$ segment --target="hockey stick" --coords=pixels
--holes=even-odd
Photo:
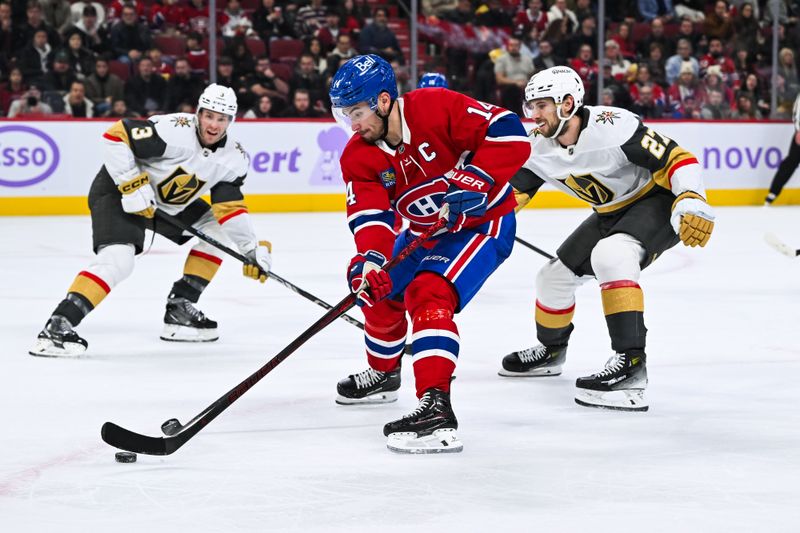
[[[302,345],[354,305],[357,294],[350,293],[287,346],[255,372],[214,402],[171,436],[161,437],[152,437],[133,432],[110,422],[104,423],[101,429],[101,439],[110,445],[123,450],[151,455],[168,455],[173,453],[193,437]],[[385,265],[384,270],[389,271],[411,254],[445,225],[447,219],[441,218],[431,227],[409,244]]]
[[[225,253],[246,264],[253,264],[252,261],[242,254],[225,245],[201,231],[183,222],[179,219],[166,213],[161,210],[156,210],[156,215],[165,221],[184,231],[188,232]],[[268,276],[280,284],[319,306],[329,310],[333,308],[331,305],[276,274],[271,270]],[[340,318],[357,327],[363,330],[365,325],[356,319],[346,314],[342,314]]]
[[[771,233],[764,234],[764,238],[768,245],[780,253],[789,257],[795,257],[800,256],[800,251],[792,248],[781,240],[775,235]]]
[[[515,236],[515,241],[526,247],[551,260],[554,259],[554,256],[543,250],[535,246],[520,238]]]

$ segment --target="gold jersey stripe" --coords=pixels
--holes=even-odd
[[[658,185],[668,190],[671,190],[670,178],[671,178],[670,172],[673,167],[684,160],[696,158],[691,153],[678,146],[677,146],[670,152],[668,162],[659,170],[653,172],[653,178]]]
[[[242,210],[247,212],[247,206],[243,200],[233,200],[235,201],[230,201],[214,203],[211,206],[214,217],[219,221],[236,212]]]
[[[71,285],[67,292],[75,292],[86,298],[94,308],[105,298],[110,290],[107,285],[103,284],[92,275],[86,272],[80,272]]]
[[[548,312],[537,305],[535,311],[535,320],[537,324],[546,328],[559,329],[567,327],[572,321],[574,314],[574,305],[568,313],[552,313]]]
[[[627,199],[609,206],[599,207],[595,207],[594,210],[598,213],[604,214],[611,213],[628,206],[641,198],[651,191],[657,183],[651,180],[647,183],[638,191],[634,195]]]
[[[129,148],[131,144],[127,133],[121,120],[116,122],[105,132],[104,137],[110,140],[114,141],[118,140],[125,143]]]
[[[184,274],[196,276],[210,282],[220,267],[221,260],[215,257],[198,251],[192,250],[186,260],[184,267]]]
[[[605,316],[619,313],[628,312],[644,312],[643,291],[638,287],[622,287],[616,288],[602,289],[601,296]]]

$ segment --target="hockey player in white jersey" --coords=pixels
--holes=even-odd
[[[189,241],[192,236],[153,215],[158,208],[220,241],[230,240],[252,261],[244,266],[244,275],[264,282],[271,265],[271,245],[265,241],[258,241],[241,191],[249,166],[249,157],[239,142],[232,138],[228,130],[236,115],[237,101],[233,89],[212,84],[200,96],[196,114],[177,113],[142,119],[122,119],[104,133],[105,154],[104,163],[91,185],[88,199],[91,212],[95,258],[87,268],[79,273],[41,332],[29,354],[39,356],[76,356],[84,352],[89,344],[73,330],[108,294],[112,288],[129,276],[133,269],[135,256],[143,251],[146,227],[179,244]],[[183,276],[174,283],[167,299],[162,340],[206,342],[218,340],[217,323],[207,318],[194,305],[222,263],[221,252],[201,241],[192,247],[185,262]],[[211,205],[199,197],[210,192]]]
[[[576,402],[584,406],[643,411],[649,409],[645,394],[647,381],[643,292],[639,284],[640,271],[681,240],[686,246],[706,246],[714,226],[714,213],[706,201],[700,166],[696,158],[670,139],[643,125],[637,116],[621,108],[583,106],[584,88],[578,74],[568,67],[552,67],[533,76],[525,88],[524,112],[537,126],[530,134],[532,149],[530,158],[511,181],[521,209],[545,182],[592,205],[594,212],[570,235],[557,251],[557,257],[545,265],[537,275],[535,313],[537,335],[540,345],[506,355],[499,373],[504,376],[551,376],[560,375],[573,325],[576,289],[589,278],[596,278],[600,285],[602,302],[614,354],[599,373],[577,379]]]

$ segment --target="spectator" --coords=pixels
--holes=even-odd
[[[205,2],[205,0],[189,0],[189,4],[186,8],[186,14],[188,21],[188,27],[190,32],[202,35],[208,32],[209,14],[208,7]]]
[[[316,70],[321,76],[327,71],[327,60],[323,53],[322,45],[320,39],[316,37],[309,40],[304,51],[306,53],[313,57]]]
[[[281,7],[275,5],[275,0],[262,0],[261,4],[252,16],[253,26],[254,31],[258,34],[265,43],[269,43],[272,39],[277,39],[290,34],[290,26],[288,25]]]
[[[659,85],[663,88],[668,86],[666,79],[666,74],[663,48],[659,43],[655,42],[651,43],[648,57],[645,63],[650,73],[651,78],[653,82]]]
[[[594,17],[587,17],[581,22],[579,31],[569,37],[567,43],[567,57],[577,57],[581,47],[588,44],[592,49],[593,55],[596,55],[597,34],[596,31],[596,21]]]
[[[232,62],[233,71],[232,75],[238,79],[242,79],[254,74],[255,70],[255,60],[244,39],[242,38],[235,38],[226,49],[224,55],[229,56]]]
[[[506,44],[506,53],[501,55],[496,61],[494,65],[495,80],[501,91],[501,106],[522,115],[521,104],[523,100],[525,86],[535,71],[532,59],[521,54],[521,43],[519,39],[511,37]]]
[[[617,31],[611,38],[618,45],[620,54],[626,59],[632,61],[636,59],[636,47],[632,40],[631,31],[631,25],[626,22],[621,22]]]
[[[51,27],[55,29],[58,33],[63,35],[67,28],[72,25],[70,3],[66,0],[39,0],[44,21]]]
[[[324,26],[326,18],[326,10],[323,6],[322,0],[310,0],[309,4],[299,9],[296,16],[294,30],[297,37],[302,39],[314,35],[318,30]]]
[[[152,27],[165,31],[177,31],[184,32],[188,30],[189,24],[187,9],[181,0],[157,0],[151,5],[150,12],[150,23]]]
[[[650,31],[644,38],[639,41],[637,48],[638,54],[643,58],[649,57],[650,48],[653,43],[657,43],[662,46],[663,55],[672,55],[672,43],[670,39],[666,37],[664,30],[664,21],[660,18],[652,18],[650,25]]]
[[[338,69],[338,67],[342,60],[347,60],[355,56],[356,53],[352,46],[352,40],[349,34],[340,33],[336,41],[336,46],[327,58],[328,72],[328,76],[332,77]]]
[[[574,12],[579,23],[580,24],[585,18],[589,17],[596,18],[591,4],[591,0],[576,0]]]
[[[263,95],[259,98],[256,106],[247,110],[243,117],[246,119],[254,119],[273,118],[272,111],[272,99],[267,95]]]
[[[653,82],[651,76],[649,67],[645,64],[639,64],[636,70],[636,78],[634,82],[630,84],[629,88],[631,97],[633,101],[641,101],[640,94],[641,90],[646,87],[649,88],[650,99],[655,103],[662,106],[666,105],[666,96],[661,86]]]
[[[39,29],[33,35],[32,42],[18,54],[18,64],[22,71],[24,78],[32,83],[39,81],[50,69],[53,53],[54,53],[47,39],[47,32],[43,29]]]
[[[678,32],[674,38],[674,42],[677,43],[682,39],[687,39],[690,43],[693,51],[696,50],[700,50],[704,44],[706,39],[705,35],[698,34],[695,30],[695,26],[691,19],[687,17],[682,17],[679,27]],[[677,50],[677,45],[672,48]]]
[[[113,101],[111,109],[104,115],[105,117],[122,119],[120,118],[135,118],[141,116],[133,111],[128,109],[126,103],[124,99],[119,99]]]
[[[706,74],[703,79],[703,88],[707,94],[709,90],[714,89],[722,93],[724,101],[729,108],[733,106],[734,102],[734,95],[732,90],[725,84],[722,72],[718,65],[713,65],[706,70]]]
[[[205,78],[208,74],[209,62],[208,50],[202,46],[203,37],[200,33],[194,32],[187,35],[186,46],[186,57],[194,73]]]
[[[548,13],[548,24],[551,25],[563,19],[567,19],[567,34],[571,34],[578,28],[579,24],[575,13],[567,8],[567,4],[566,0],[555,0]]]
[[[94,62],[94,54],[84,46],[84,42],[81,33],[77,30],[72,30],[66,34],[65,38],[67,45],[66,51],[68,55],[71,69],[76,75],[78,79],[83,80],[93,72]]]
[[[679,40],[676,48],[677,53],[668,59],[665,66],[667,83],[674,84],[684,66],[688,62],[691,66],[696,79],[699,75],[699,62],[692,55],[692,46],[688,39]]]
[[[561,57],[554,55],[553,47],[550,41],[545,39],[539,40],[539,54],[533,61],[534,67],[536,72],[550,68],[554,66],[565,65],[565,59]]]
[[[620,80],[612,74],[612,64],[608,58],[604,58],[604,64],[602,72],[603,76],[603,82],[604,90],[607,89],[613,91],[613,105],[627,109],[629,109],[633,103],[629,88],[629,83],[627,79]],[[587,92],[587,97],[588,101],[594,101],[597,90],[596,79],[594,83]]]
[[[323,53],[327,54],[329,52],[334,48],[338,36],[343,34],[343,33],[340,27],[340,16],[338,11],[330,9],[326,13],[326,17],[324,25],[316,31],[315,37],[319,39],[323,49]]]
[[[737,103],[739,97],[744,95],[754,102],[754,107],[758,112],[759,116],[764,117],[768,117],[770,113],[770,104],[766,101],[767,95],[766,95],[759,77],[754,73],[749,73],[745,78],[744,82],[737,94]]]
[[[658,18],[662,18],[665,20],[669,20],[675,15],[673,7],[672,0],[637,0],[638,12],[646,22]]]
[[[663,117],[664,111],[664,105],[656,100],[654,96],[654,88],[659,86],[644,85],[638,90],[638,96],[631,107],[631,111],[639,115],[643,120],[654,119],[659,119]]]
[[[234,75],[234,68],[232,59],[227,56],[221,56],[217,62],[217,79],[216,83],[223,86],[231,88],[236,94],[239,101],[239,105],[244,108],[248,97],[244,77]]]
[[[733,22],[731,18],[726,0],[717,0],[714,4],[714,9],[706,18],[704,32],[708,38],[718,38],[726,42],[732,38],[734,29]]]
[[[166,111],[173,112],[178,109],[181,104],[187,103],[194,106],[202,93],[205,85],[202,80],[193,76],[190,64],[185,58],[179,58],[175,60],[174,73],[167,82]]]
[[[402,96],[404,94],[414,89],[410,81],[410,74],[406,68],[401,65],[397,60],[393,60],[390,64],[392,67],[395,77],[398,94]]]
[[[795,54],[790,48],[784,48],[780,50],[778,57],[778,77],[782,87],[778,92],[779,106],[785,108],[785,111],[790,110],[797,95],[800,88],[800,81],[798,78],[798,70],[795,61]]]
[[[136,9],[127,3],[121,9],[121,19],[112,26],[110,34],[111,48],[113,53],[117,60],[130,64],[134,63],[142,58],[145,51],[152,47],[152,43],[150,33],[146,25],[139,23]]]
[[[250,19],[242,8],[239,0],[227,0],[227,5],[222,15],[222,28],[221,33],[224,38],[229,39],[238,36],[249,36],[257,34],[254,30]]]
[[[700,75],[704,75],[709,66],[716,65],[721,66],[721,72],[725,78],[726,83],[731,81],[736,68],[733,61],[723,53],[723,44],[721,40],[716,37],[709,38],[708,49],[708,53],[703,56],[699,61],[700,71]]]
[[[676,80],[670,87],[667,94],[668,102],[674,118],[694,118],[694,111],[697,111],[699,117],[699,106],[704,100],[704,94],[701,86],[696,77],[696,70],[691,63],[688,61],[683,63],[679,71],[679,75]]]
[[[162,113],[165,109],[166,81],[159,75],[154,72],[152,60],[144,56],[138,63],[138,73],[125,84],[126,103],[128,108],[143,116]]]
[[[320,118],[322,115],[311,106],[311,98],[308,91],[304,89],[297,89],[294,93],[292,105],[279,116],[286,118]]]
[[[747,49],[737,49],[733,61],[735,71],[732,78],[735,86],[741,83],[746,78],[748,74],[757,72],[756,71],[755,65],[749,50]]]
[[[68,93],[63,97],[64,107],[64,112],[74,118],[92,118],[94,116],[94,104],[90,99],[86,98],[85,91],[85,86],[83,82],[79,80],[75,80],[72,84]]]
[[[615,100],[615,94],[613,90],[609,88],[603,88],[602,94],[601,105],[606,106],[618,106]]]
[[[68,53],[64,50],[59,50],[54,56],[52,68],[42,79],[42,89],[45,91],[55,91],[63,94],[70,90],[72,84],[77,78],[75,74],[70,67],[70,59]],[[52,101],[48,101],[52,105]]]
[[[46,103],[42,102],[41,98],[41,94],[37,86],[32,84],[27,91],[11,103],[8,114],[9,119],[17,117],[21,118],[25,117],[32,118],[53,114],[52,108]]]
[[[308,91],[314,107],[319,107],[322,102],[326,100],[326,89],[324,80],[316,68],[313,57],[310,53],[304,52],[299,56],[294,73],[290,81],[290,89],[292,96],[299,88]]]
[[[71,11],[71,19],[74,25],[77,25],[84,15],[87,7],[94,7],[94,16],[96,19],[96,23],[98,27],[103,27],[106,20],[106,11],[102,3],[89,1],[78,0],[77,2],[71,3],[70,7]]]
[[[109,111],[114,101],[124,99],[124,83],[122,79],[110,72],[108,60],[102,57],[95,60],[94,73],[87,77],[85,81],[85,87],[86,97],[93,102],[96,115],[103,115]]]
[[[757,18],[755,14],[753,2],[744,2],[739,8],[736,16],[733,22],[735,47],[739,49],[746,49],[755,50],[757,44],[759,27]]]
[[[737,103],[736,108],[730,116],[731,119],[740,120],[754,120],[757,118],[756,113],[756,106],[751,98],[746,94],[740,94],[737,98]]]
[[[717,88],[711,88],[706,93],[706,100],[701,110],[701,118],[708,120],[717,120],[728,119],[730,116],[730,105],[724,101],[724,94]]]
[[[475,22],[475,11],[470,0],[459,0],[456,9],[445,12],[441,17],[446,21],[462,25],[467,25]]]
[[[543,4],[542,0],[528,0],[526,9],[518,12],[514,22],[516,31],[527,34],[533,26],[536,28],[540,34],[545,31],[548,23],[547,13],[543,12]]]
[[[631,63],[622,56],[619,44],[614,40],[610,39],[605,42],[605,59],[611,67],[611,76],[621,82],[627,82],[630,74],[631,67]]]
[[[15,67],[10,70],[7,82],[0,84],[0,116],[6,116],[10,109],[11,103],[15,100],[22,97],[27,90],[27,86],[24,82],[23,74],[20,68]]]
[[[84,44],[87,48],[96,54],[106,53],[110,48],[107,31],[101,25],[98,15],[97,8],[92,4],[87,4],[83,9],[80,20],[76,22],[70,31],[75,31],[81,34]]]
[[[553,45],[554,55],[561,57],[567,57],[567,45],[569,37],[568,28],[568,19],[564,18],[557,21],[550,23],[542,38],[547,40]]]
[[[518,35],[521,41],[521,53],[533,59],[539,56],[539,42],[540,36],[538,31],[535,26],[531,26],[527,34]]]
[[[154,73],[162,76],[165,80],[169,80],[170,77],[174,72],[173,66],[164,60],[162,51],[158,48],[152,48],[146,52],[146,56],[150,58],[153,64]]]
[[[427,17],[430,16],[439,16],[443,13],[456,7],[457,3],[457,0],[422,0],[421,10],[423,15]]]
[[[0,61],[7,58],[14,50],[14,37],[12,11],[9,3],[4,1],[0,3]]]
[[[250,92],[257,98],[266,94],[272,98],[273,106],[278,111],[286,106],[288,100],[289,90],[289,85],[272,71],[269,58],[265,56],[261,56],[256,61],[255,72],[246,82]]]
[[[16,37],[16,41],[14,47],[14,51],[20,51],[32,42],[35,33],[40,30],[46,31],[47,41],[52,49],[57,49],[61,43],[59,33],[44,21],[41,6],[37,0],[30,0],[27,5],[26,10],[26,22],[19,28],[14,28],[13,33]]]
[[[380,7],[375,9],[373,22],[365,27],[362,31],[359,38],[359,48],[362,54],[377,54],[390,62],[392,60],[396,58],[403,64],[404,60],[399,44],[395,35],[387,25],[388,18],[386,9]]]
[[[113,0],[110,4],[106,14],[109,27],[115,25],[122,17],[122,13],[124,6],[129,6],[134,10],[137,21],[145,21],[145,11],[143,2],[135,0]]]
[[[488,4],[482,4],[476,11],[476,24],[481,26],[494,27],[511,27],[513,22],[509,14],[503,8],[501,0],[488,0]]]
[[[343,31],[358,39],[359,34],[364,25],[365,16],[369,16],[368,8],[365,3],[360,6],[356,5],[356,0],[343,0],[339,9],[340,17],[340,23]],[[470,2],[470,0],[458,0],[461,2]]]
[[[580,50],[577,57],[570,61],[571,66],[580,76],[584,83],[585,87],[589,88],[595,84],[599,71],[597,63],[595,62],[591,47],[588,45],[583,45]],[[587,101],[592,101],[592,98],[587,98]]]

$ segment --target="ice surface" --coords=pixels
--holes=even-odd
[[[90,222],[86,217],[0,218],[0,531],[111,531],[600,531],[798,531],[800,524],[800,417],[796,403],[800,353],[797,340],[800,261],[780,255],[763,244],[762,233],[770,230],[800,248],[799,208],[719,208],[717,230],[706,249],[673,248],[644,273],[651,411],[643,414],[589,410],[573,403],[574,378],[600,369],[611,354],[596,282],[579,289],[574,333],[564,373],[559,378],[505,379],[496,375],[502,355],[534,343],[533,308],[535,273],[545,260],[519,245],[458,320],[463,345],[452,394],[464,453],[432,456],[397,456],[386,449],[381,425],[414,408],[411,365],[404,367],[405,382],[398,403],[381,406],[339,406],[334,403],[336,380],[365,368],[360,332],[340,320],[307,343],[172,457],[139,456],[136,464],[115,463],[114,450],[100,440],[100,427],[106,419],[153,436],[168,417],[187,421],[280,350],[323,313],[321,309],[273,282],[263,286],[243,278],[235,261],[227,260],[200,302],[202,310],[220,323],[221,341],[200,346],[159,341],[166,294],[181,271],[186,251],[158,238],[133,272],[78,329],[89,342],[89,352],[77,361],[28,357],[34,338],[76,274],[90,259]],[[259,234],[274,243],[275,272],[331,303],[346,295],[345,267],[354,248],[342,214],[255,215]],[[542,210],[521,214],[518,235],[551,252],[589,212],[585,210]]]

